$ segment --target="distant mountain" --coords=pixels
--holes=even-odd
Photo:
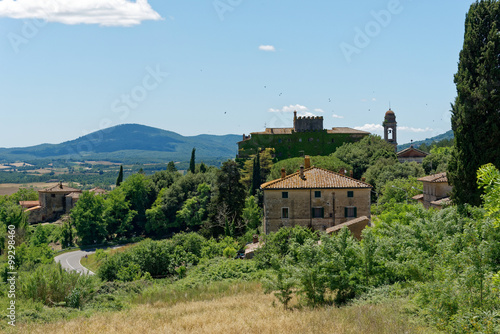
[[[103,160],[121,162],[131,161],[144,162],[163,162],[173,160],[178,161],[189,160],[192,148],[196,148],[197,161],[204,159],[219,159],[235,158],[237,151],[237,143],[242,137],[238,135],[211,135],[183,136],[174,132],[137,124],[123,124],[94,132],[76,139],[58,144],[44,144],[22,148],[0,148],[0,160],[9,162],[23,160],[49,159],[82,160]]]
[[[412,143],[408,143],[400,145],[397,146],[397,150],[399,151],[409,147],[413,144],[415,148],[417,148],[422,144],[430,145],[434,142],[438,142],[445,139],[452,139],[454,138],[454,134],[452,130],[450,130],[446,132],[446,133],[435,136],[431,138],[426,138],[425,140],[417,141],[416,141]]]

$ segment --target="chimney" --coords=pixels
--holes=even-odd
[[[59,188],[62,189],[63,189],[63,185],[61,180],[59,183]]]
[[[285,178],[286,176],[286,171],[284,167],[282,167],[281,170],[281,178]]]
[[[366,181],[366,178],[364,177],[362,177],[361,181],[364,182]]]
[[[339,170],[339,174],[344,175],[345,175],[345,170],[346,169],[342,168]]]
[[[351,170],[350,173],[350,177],[353,178],[353,170]]]
[[[302,165],[301,164],[299,174],[301,179],[302,179],[306,178],[304,176],[304,166]]]
[[[253,242],[254,244],[259,242],[258,236],[259,235],[255,234],[253,236]]]
[[[310,162],[310,156],[306,155],[305,157],[304,166],[307,170],[308,167],[309,169],[311,165]]]

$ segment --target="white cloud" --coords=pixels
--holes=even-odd
[[[134,3],[127,0],[16,0],[2,0],[0,3],[0,17],[7,17],[17,19],[38,19],[66,24],[97,24],[103,26],[132,26],[137,25],[146,20],[161,20],[162,18],[150,5],[147,0],[138,0]]]
[[[382,125],[378,124],[366,124],[364,125],[359,127],[355,127],[355,129],[363,131],[374,132],[380,132],[384,129]]]
[[[344,117],[345,116],[336,115],[338,114],[333,114],[332,117],[334,118],[343,119]]]
[[[402,131],[418,133],[425,132],[431,132],[434,130],[428,127],[424,129],[420,128],[417,128],[402,126],[398,127],[397,126],[397,130]]]
[[[324,110],[320,109],[321,108],[317,108],[313,110],[316,112],[323,113],[324,113]]]
[[[305,106],[297,104],[295,105],[284,106],[280,109],[277,109],[271,108],[267,111],[272,112],[291,112],[296,111],[299,113],[303,113],[308,112],[309,109]]]
[[[258,48],[259,50],[264,51],[272,52],[276,51],[274,46],[270,45],[260,45]]]

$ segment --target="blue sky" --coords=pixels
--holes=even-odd
[[[0,0],[0,147],[18,147],[47,143],[60,143],[109,126],[125,123],[137,123],[174,131],[183,135],[212,134],[247,134],[268,127],[291,127],[294,108],[300,115],[323,115],[325,128],[340,126],[355,127],[379,134],[384,115],[390,105],[397,115],[399,143],[423,139],[450,130],[450,105],[457,94],[453,80],[463,40],[465,14],[473,0],[418,1],[402,0],[315,1],[281,0],[267,1],[233,0],[170,1],[158,0],[131,2],[124,0]]]

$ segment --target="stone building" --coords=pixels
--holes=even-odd
[[[423,204],[426,209],[432,207],[440,209],[445,205],[451,204],[451,201],[449,197],[452,187],[448,183],[447,176],[445,172],[440,173],[419,178],[418,181],[423,182],[423,194],[418,194],[412,198]]]
[[[25,212],[29,212],[28,223],[36,223],[55,220],[61,215],[64,214],[71,212],[70,211],[78,200],[82,192],[82,190],[66,186],[61,182],[56,185],[38,191],[39,195],[39,201],[20,201],[20,205],[25,208]],[[94,188],[89,191],[101,195],[106,193],[106,191],[100,188]]]
[[[262,132],[254,132],[249,135],[243,135],[242,141],[238,142],[238,158],[247,158],[252,155],[257,153],[259,149],[273,148],[275,152],[275,157],[279,160],[304,156],[305,151],[311,155],[328,155],[332,153],[345,142],[349,143],[358,141],[371,133],[345,127],[337,127],[330,129],[324,129],[322,116],[314,117],[298,117],[294,111],[293,128],[267,128]]]
[[[268,234],[277,230],[282,227],[292,227],[298,225],[324,231],[329,228],[362,216],[370,217],[371,200],[370,195],[372,186],[366,183],[338,173],[315,167],[310,167],[310,159],[306,155],[304,167],[301,167],[300,171],[286,176],[283,168],[281,178],[260,185],[264,195],[264,233]]]
[[[408,162],[412,162],[423,163],[423,159],[430,154],[421,150],[414,148],[412,144],[410,147],[400,151],[396,153],[398,161],[401,163]]]

